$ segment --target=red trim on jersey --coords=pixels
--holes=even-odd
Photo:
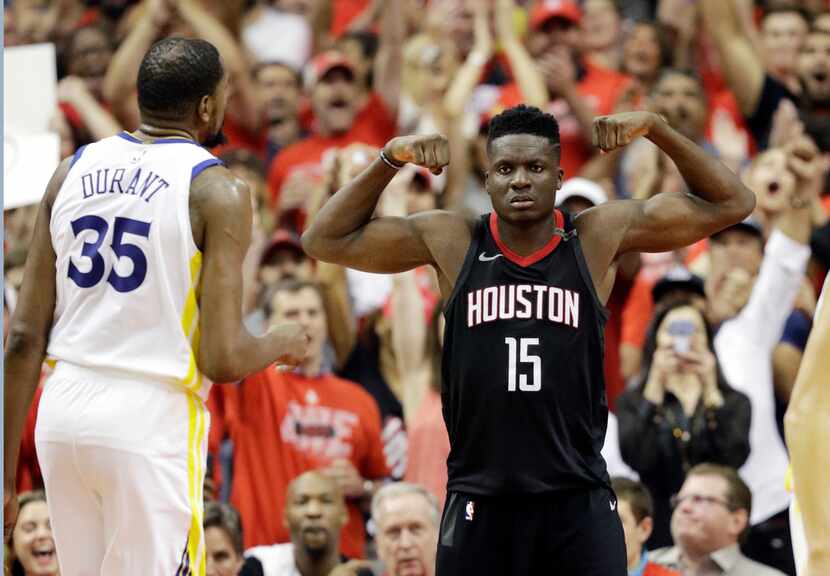
[[[503,243],[499,234],[497,214],[494,212],[490,214],[489,225],[491,233],[499,249],[505,257],[522,267],[527,267],[539,261],[551,253],[558,245],[562,238],[560,235],[554,234],[547,244],[527,256],[521,256],[513,251]],[[554,213],[555,219],[555,226],[560,229],[564,229],[564,218],[561,212],[557,209]]]

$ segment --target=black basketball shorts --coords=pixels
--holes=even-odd
[[[553,493],[482,496],[449,491],[442,518],[437,557],[437,576],[627,576],[627,563],[623,530],[616,508],[616,497],[608,488],[558,491]]]

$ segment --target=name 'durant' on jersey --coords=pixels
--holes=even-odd
[[[169,182],[151,170],[146,169],[142,175],[142,170],[139,166],[128,176],[125,168],[119,168],[115,169],[107,168],[98,169],[93,172],[86,173],[81,176],[83,200],[88,199],[96,195],[113,194],[123,194],[136,195],[148,202],[160,191],[169,187]]]
[[[547,285],[513,284],[509,285],[493,286],[468,292],[467,297],[467,323],[469,327],[498,320],[525,319],[547,320],[554,323],[567,325],[573,328],[579,328],[579,310],[580,296],[579,292]]]

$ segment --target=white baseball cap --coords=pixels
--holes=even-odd
[[[564,182],[561,189],[557,192],[556,199],[556,207],[561,206],[568,198],[577,197],[585,199],[595,206],[605,203],[608,199],[606,192],[600,185],[593,181],[579,177],[575,177],[569,179]]]

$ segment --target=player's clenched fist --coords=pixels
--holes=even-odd
[[[637,138],[648,134],[651,129],[658,123],[664,121],[656,114],[651,112],[635,111],[594,118],[592,140],[594,145],[602,150],[607,152],[623,146],[627,145]]]
[[[273,327],[270,331],[282,334],[281,344],[281,348],[283,352],[278,358],[277,363],[286,365],[295,366],[300,365],[307,359],[309,352],[310,337],[307,330],[301,325],[295,322],[283,322]]]
[[[439,134],[431,135],[417,135],[396,137],[389,141],[384,148],[383,152],[387,159],[393,163],[402,165],[408,163],[412,163],[427,168],[435,174],[440,174],[444,166],[448,164],[450,159],[449,146],[447,138]]]

